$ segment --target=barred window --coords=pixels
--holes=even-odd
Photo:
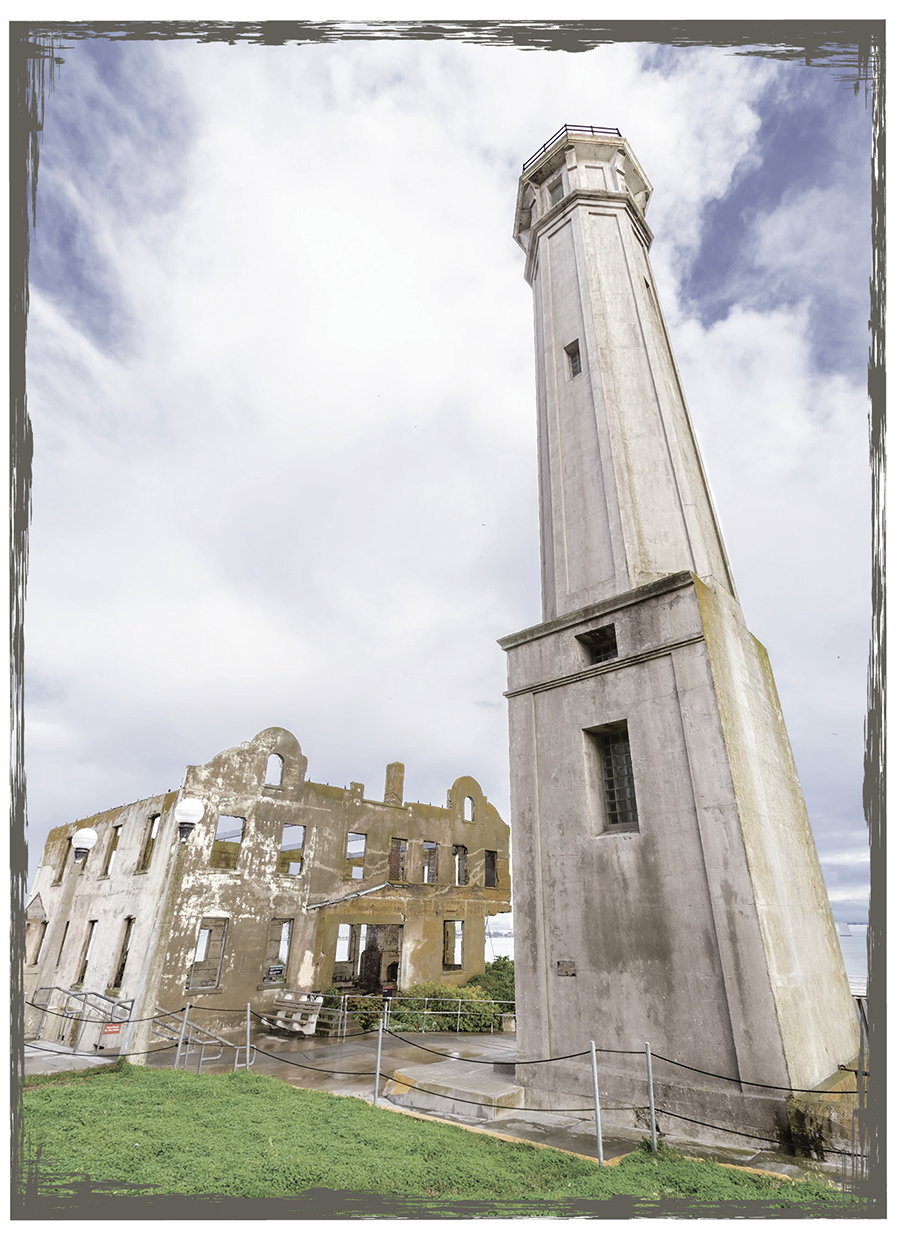
[[[610,624],[589,632],[578,635],[576,638],[587,651],[591,664],[599,663],[618,658],[618,652],[615,626]]]
[[[568,357],[570,369],[570,376],[574,378],[580,374],[582,370],[579,341],[575,340],[564,348]]]
[[[595,748],[599,764],[600,793],[603,805],[603,832],[639,831],[634,778],[627,723],[623,721],[591,731],[589,736]]]

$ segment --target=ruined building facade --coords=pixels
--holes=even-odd
[[[342,789],[306,780],[307,759],[289,731],[274,728],[187,771],[181,789],[101,813],[51,831],[27,907],[26,998],[59,1008],[67,991],[98,993],[146,1018],[162,1009],[210,1008],[202,1024],[228,1029],[229,1016],[213,1010],[265,1010],[284,989],[374,992],[429,981],[460,985],[484,970],[485,917],[509,910],[509,830],[472,777],[461,777],[451,786],[446,807],[403,802],[403,764],[388,765],[383,802],[367,798],[362,783]],[[72,1026],[28,1006],[25,1032],[73,1036]],[[180,841],[175,808],[186,799],[201,801],[204,813],[186,841]],[[73,834],[90,827],[98,839],[84,862],[74,862]],[[91,1049],[102,1026],[88,1023],[73,1030],[80,1046]]]
[[[686,1066],[656,1065],[659,1105],[719,1125],[730,1122],[769,1138],[784,1112],[761,1083],[785,1090],[816,1086],[856,1054],[858,1032],[840,949],[768,658],[744,621],[679,380],[648,259],[652,236],[644,215],[652,186],[619,131],[566,127],[524,165],[514,227],[534,293],[543,602],[543,622],[500,641],[507,653],[514,872],[516,880],[515,944],[519,1058],[559,1062],[518,1066],[517,1078],[537,1100],[591,1094],[588,1062],[558,1059],[596,1044],[615,1053],[652,1051]],[[647,1103],[642,1058],[601,1055],[605,1107],[627,1110]]]

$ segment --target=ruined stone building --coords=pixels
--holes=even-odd
[[[652,187],[630,147],[617,131],[566,126],[527,162],[520,177],[514,234],[526,255],[526,277],[534,291],[543,607],[542,623],[499,641],[508,654],[508,675],[519,1058],[537,1062],[585,1051],[591,1039],[612,1052],[651,1050],[686,1067],[656,1065],[661,1107],[771,1137],[784,1109],[758,1082],[788,1090],[816,1086],[857,1054],[858,1030],[842,957],[768,658],[745,624],[678,376],[648,257],[652,236],[644,215]],[[590,1065],[584,1059],[518,1066],[517,1078],[536,1102],[591,1095]],[[646,1081],[642,1057],[601,1055],[605,1107],[646,1106]]]
[[[472,777],[459,777],[451,787],[445,808],[403,801],[404,765],[388,765],[383,802],[367,798],[362,783],[340,788],[307,781],[307,760],[293,734],[275,727],[186,771],[182,787],[54,829],[50,833],[27,907],[26,999],[61,1008],[67,992],[94,992],[107,1000],[111,1021],[132,1009],[135,1017],[184,1007],[239,1010],[236,1017],[212,1011],[201,1021],[210,1028],[241,1024],[245,1005],[264,1011],[284,989],[371,992],[429,981],[461,985],[484,969],[485,918],[509,910],[509,830]],[[53,1018],[28,1005],[25,1034],[63,1035],[90,1050],[102,1027]],[[190,802],[200,817],[192,830],[175,819]],[[86,858],[75,852],[86,828],[97,837]]]

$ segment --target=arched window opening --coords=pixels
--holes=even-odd
[[[282,782],[284,762],[283,757],[273,752],[268,758],[265,774],[265,784],[269,786],[280,786]]]
[[[474,818],[474,801],[472,797],[466,797],[464,804],[464,821],[468,822],[472,822]]]

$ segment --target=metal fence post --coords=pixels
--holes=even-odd
[[[250,1071],[250,1029],[251,1007],[249,1001],[246,1007],[246,1060],[245,1067],[248,1072]]]
[[[373,1102],[374,1107],[378,1105],[380,1075],[383,1027],[383,1020],[379,1020],[376,1059],[376,1063]]]
[[[175,1061],[173,1067],[177,1069],[178,1067],[188,1019],[188,1014],[190,1007],[189,1002],[185,1007],[176,1053]]]
[[[590,1045],[591,1053],[591,1062],[596,1134],[598,1164],[602,1167],[604,1163],[601,1122],[598,1078],[595,1041],[591,1041]]]
[[[657,1145],[655,1111],[653,1085],[651,1052],[649,1041],[645,1043],[649,1106],[651,1138],[651,1146],[654,1153],[657,1149]]]

